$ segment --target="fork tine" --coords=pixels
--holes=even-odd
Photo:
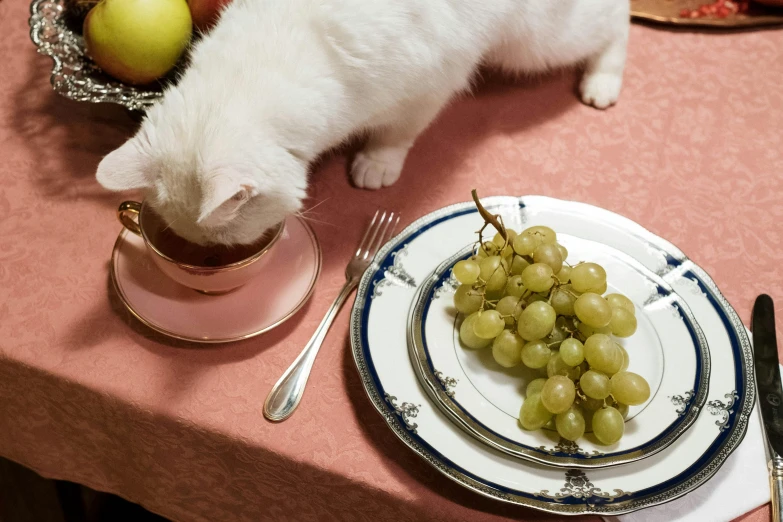
[[[386,219],[387,212],[385,210],[380,218],[378,222],[373,228],[372,233],[368,242],[361,257],[364,260],[368,259],[370,253],[370,249],[375,242],[379,232],[381,230]]]
[[[370,257],[374,257],[377,252],[386,241],[387,241],[390,234],[396,226],[396,222],[392,227],[392,222],[394,221],[395,213],[391,212],[388,220],[383,228],[381,234],[379,234],[378,241],[373,243],[371,250],[368,253]],[[399,216],[397,216],[397,222],[399,222]]]
[[[373,217],[370,224],[366,229],[364,234],[361,240],[358,248],[355,254],[355,257],[360,257],[361,253],[365,246],[367,238],[374,226],[378,217],[380,210],[376,210],[376,212]]]

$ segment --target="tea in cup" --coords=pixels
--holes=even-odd
[[[268,253],[281,237],[286,222],[275,225],[253,244],[233,246],[217,245],[205,246],[193,243],[175,234],[159,215],[147,204],[134,201],[125,201],[118,208],[118,219],[131,232],[141,236],[152,260],[161,271],[174,281],[204,294],[215,295],[227,293],[244,285],[263,270],[269,259]]]

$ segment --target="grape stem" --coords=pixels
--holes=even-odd
[[[476,189],[472,189],[471,194],[479,213],[486,223],[491,224],[500,234],[507,243],[508,239],[508,236],[505,228],[499,220],[498,222],[498,217],[491,214],[486,209],[481,203],[478,197]]]

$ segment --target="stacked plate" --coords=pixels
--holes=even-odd
[[[623,217],[589,205],[536,196],[486,198],[481,202],[515,231],[541,224],[557,230],[558,241],[568,249],[570,262],[591,260],[607,268],[609,292],[620,292],[632,299],[637,309],[638,331],[623,342],[631,356],[630,371],[643,375],[652,387],[649,401],[630,409],[624,437],[615,445],[602,445],[588,433],[578,444],[559,438],[554,430],[525,431],[517,422],[526,384],[536,376],[522,365],[507,370],[494,362],[490,350],[465,350],[460,344],[452,298],[456,283],[450,270],[457,261],[469,257],[483,221],[472,202],[447,207],[421,218],[384,246],[362,279],[351,317],[351,337],[354,357],[368,395],[395,434],[426,461],[463,486],[499,500],[560,514],[625,513],[672,500],[697,488],[710,478],[743,439],[754,400],[750,343],[741,321],[707,274],[671,244]]]

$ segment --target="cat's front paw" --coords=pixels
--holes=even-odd
[[[622,76],[617,74],[616,73],[598,73],[586,74],[583,78],[580,87],[581,96],[584,103],[600,109],[605,109],[616,103],[620,94],[622,83]]]
[[[408,150],[407,148],[389,147],[368,149],[358,153],[353,162],[351,170],[352,179],[356,187],[375,190],[385,186],[390,186],[399,179]]]

